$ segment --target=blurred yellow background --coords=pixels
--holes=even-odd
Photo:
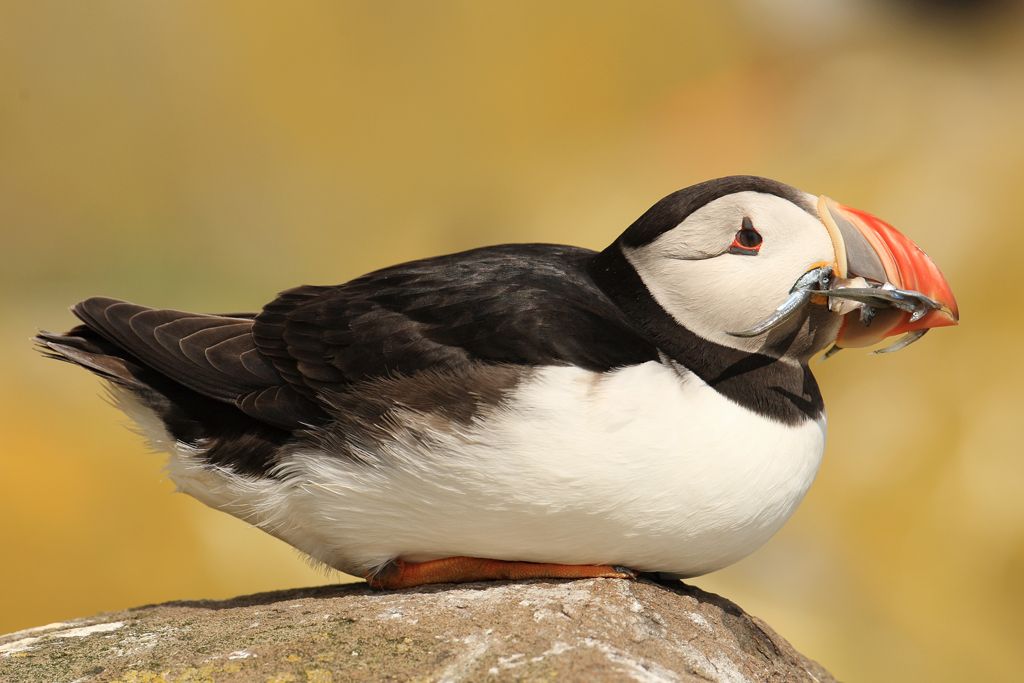
[[[824,1],[666,2],[64,2],[16,0],[0,4],[0,283],[4,300],[0,325],[0,519],[3,525],[0,633],[88,613],[177,598],[213,598],[340,579],[309,568],[288,546],[171,490],[159,456],[148,454],[87,373],[37,356],[28,342],[36,327],[61,330],[74,323],[66,307],[87,295],[109,295],[151,305],[203,311],[252,310],[295,283],[336,283],[390,263],[492,243],[543,240],[602,248],[661,195],[694,182],[731,173],[765,174],[883,216],[916,240],[942,266],[958,297],[964,322],[892,357],[849,351],[816,368],[831,416],[828,452],[817,482],[794,519],[768,546],[732,568],[694,581],[739,603],[847,680],[1012,680],[1024,666],[1024,459],[1020,445],[1022,317],[1013,304],[1020,269],[1020,194],[1024,179],[1024,18],[1016,3]]]

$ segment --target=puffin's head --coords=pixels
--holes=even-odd
[[[680,324],[707,340],[737,349],[806,358],[834,343],[839,347],[871,345],[898,333],[920,333],[932,327],[957,324],[958,312],[951,290],[936,266],[913,242],[879,219],[769,179],[749,176],[732,176],[698,184],[676,192],[659,201],[627,229],[615,243],[658,304]],[[780,316],[779,308],[787,303],[793,315]],[[912,290],[910,300],[899,300],[905,290]],[[775,320],[778,324],[762,325],[766,320]]]

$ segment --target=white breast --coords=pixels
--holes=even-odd
[[[604,563],[694,576],[731,564],[759,547],[788,519],[814,479],[824,447],[824,421],[794,427],[765,419],[729,401],[695,377],[653,361],[604,375],[570,367],[545,367],[518,388],[511,400],[463,428],[423,431],[423,416],[398,413],[396,423],[408,425],[393,442],[366,450],[362,464],[346,457],[309,450],[288,455],[276,481],[245,479],[225,470],[202,465],[193,450],[178,448],[168,470],[180,489],[212,506],[253,522],[325,563],[361,575],[395,557],[418,560],[457,555],[573,564]]]

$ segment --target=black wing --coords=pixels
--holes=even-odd
[[[235,405],[248,415],[278,427],[293,428],[318,411],[316,403],[289,385],[266,357],[257,350],[252,335],[255,314],[208,315],[164,309],[154,309],[114,299],[93,297],[78,304],[71,310],[86,324],[63,335],[41,334],[39,338],[44,347],[109,379],[130,385],[153,383],[153,371],[204,397]],[[98,348],[92,335],[98,335],[105,343]]]
[[[574,365],[599,371],[658,358],[656,349],[629,326],[622,313],[594,284],[585,269],[594,252],[572,247],[527,244],[496,246],[407,263],[378,271],[339,286],[302,286],[283,293],[256,317],[253,335],[257,347],[291,386],[311,397],[321,390],[379,377],[413,374],[424,369],[461,369],[474,363],[544,365]]]
[[[387,268],[338,286],[303,286],[283,293],[259,314],[207,315],[149,308],[111,299],[92,298],[72,309],[86,326],[63,335],[41,335],[40,340],[49,350],[116,381],[135,383],[141,371],[153,371],[205,397],[234,405],[248,416],[279,428],[292,429],[326,419],[319,396],[327,390],[341,392],[356,383],[377,378],[413,374],[426,369],[460,371],[474,364],[574,365],[598,371],[656,359],[657,350],[629,326],[621,312],[591,281],[585,269],[594,252],[552,245],[504,245],[418,261]],[[98,334],[107,344],[100,349],[89,335]]]

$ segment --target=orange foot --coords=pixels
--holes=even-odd
[[[508,561],[463,557],[451,557],[426,562],[414,563],[397,559],[390,562],[377,572],[367,575],[366,580],[371,588],[386,590],[402,589],[426,584],[467,582],[491,580],[516,580],[546,578],[611,578],[636,579],[636,573],[625,567],[606,565],[569,565]]]

